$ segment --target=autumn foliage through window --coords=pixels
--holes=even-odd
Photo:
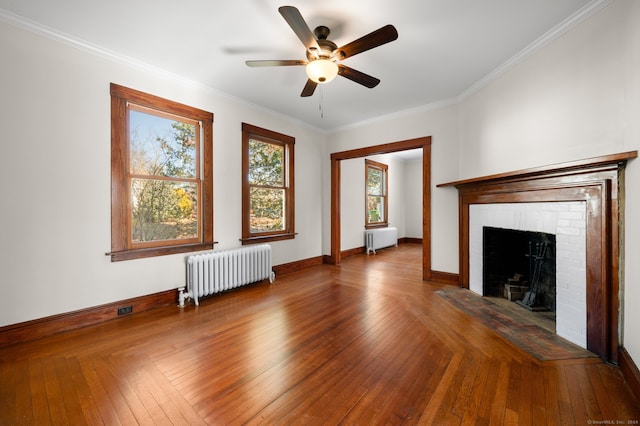
[[[198,239],[199,192],[200,192],[198,163],[200,124],[178,117],[164,117],[145,110],[134,105],[129,105],[130,132],[129,134],[132,213],[132,239],[133,243],[178,239]]]

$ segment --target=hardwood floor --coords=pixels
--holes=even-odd
[[[347,257],[340,266],[317,266],[278,277],[273,285],[262,283],[212,297],[199,306],[169,307],[132,315],[98,325],[0,349],[0,425],[197,424],[582,424],[607,421],[639,424],[640,405],[622,379],[619,369],[595,359],[538,362],[434,293],[444,286],[421,282],[421,246],[404,244],[373,254]]]

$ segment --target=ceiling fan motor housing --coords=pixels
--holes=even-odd
[[[337,49],[337,45],[333,42],[329,40],[323,39],[318,39],[317,43],[320,49],[319,50],[314,47],[310,47],[306,52],[307,58],[311,61],[318,59],[333,59],[333,52]]]

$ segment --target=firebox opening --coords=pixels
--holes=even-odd
[[[515,302],[531,311],[547,311],[555,313],[556,309],[556,238],[554,234],[490,227],[483,227],[483,296],[498,297]]]

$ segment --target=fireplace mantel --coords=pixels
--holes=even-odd
[[[468,189],[487,184],[493,184],[503,182],[524,181],[546,177],[561,176],[569,177],[575,174],[583,174],[590,171],[596,171],[600,169],[610,170],[615,169],[626,164],[627,160],[638,157],[638,151],[627,152],[555,164],[490,175],[446,183],[438,184],[437,187],[441,187],[454,186],[459,189]]]
[[[441,184],[437,187],[457,187],[459,196],[459,247],[460,253],[459,280],[462,287],[469,288],[469,206],[474,204],[524,203],[541,202],[584,201],[586,205],[587,221],[586,225],[587,293],[587,348],[607,361],[618,362],[618,332],[620,305],[618,294],[619,286],[621,229],[623,219],[621,208],[623,189],[624,168],[628,160],[637,157],[637,150],[622,153],[486,176]]]

